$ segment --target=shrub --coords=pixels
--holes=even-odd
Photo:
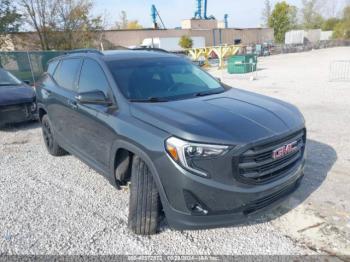
[[[193,44],[193,40],[189,37],[185,35],[181,37],[179,41],[179,45],[183,48],[185,49],[192,48]]]

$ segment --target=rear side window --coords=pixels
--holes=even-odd
[[[54,73],[57,66],[59,62],[59,60],[55,60],[55,61],[50,62],[48,66],[47,72],[48,72],[52,77]]]
[[[64,88],[70,90],[75,90],[75,82],[78,71],[80,68],[81,63],[81,59],[66,59],[61,62],[59,67],[57,69],[54,74],[54,78],[59,85]]]
[[[97,91],[102,91],[107,96],[105,97],[110,97],[110,88],[106,77],[100,65],[95,61],[91,59],[85,59],[82,66],[79,83],[79,93],[89,92],[99,90]]]

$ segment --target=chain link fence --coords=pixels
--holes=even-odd
[[[332,61],[330,65],[330,81],[335,82],[339,82],[345,81],[345,82],[349,81],[350,83],[350,60],[344,60],[342,61]]]
[[[37,51],[25,52],[15,51],[13,52],[0,52],[0,67],[10,72],[23,81],[28,81],[32,84],[36,82],[41,75],[45,72],[47,68],[47,64],[49,60],[55,57],[65,54],[67,52],[61,51]]]
[[[346,46],[350,46],[350,40],[330,40],[328,41],[321,41],[314,43],[309,43],[302,45],[294,45],[276,44],[271,47],[270,54],[273,55],[290,53],[294,53],[305,52],[313,50],[329,48],[336,47]]]
[[[23,81],[28,81],[32,84],[35,83],[46,70],[48,61],[53,58],[67,53],[67,51],[17,51],[3,52],[0,52],[0,68],[2,68],[9,71]],[[328,48],[340,46],[350,46],[350,40],[332,40],[330,41],[321,41],[317,43],[304,45],[272,45],[268,46],[268,53],[271,55],[288,53],[305,52],[314,49]],[[350,71],[349,61],[336,61],[331,65],[330,76],[331,81],[349,81],[349,69]]]

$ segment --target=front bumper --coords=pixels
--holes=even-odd
[[[158,173],[161,174],[160,178],[162,186],[161,195],[163,207],[168,224],[172,227],[178,229],[199,229],[228,226],[236,224],[247,220],[249,216],[263,210],[269,209],[278,205],[289,195],[297,189],[303,176],[303,172],[305,159],[302,159],[298,165],[292,170],[279,179],[263,185],[251,185],[245,184],[235,181],[230,185],[221,183],[194,175],[182,169],[174,164],[170,158],[159,159],[156,164]],[[198,212],[198,204],[205,212]]]
[[[36,106],[34,108],[35,102],[31,103],[30,103],[14,105],[0,106],[0,126],[7,124],[18,123],[34,120],[38,120],[38,115],[37,111]]]

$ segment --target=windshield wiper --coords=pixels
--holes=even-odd
[[[167,102],[170,101],[166,98],[156,97],[150,97],[146,99],[132,99],[128,100],[131,102],[136,102],[151,103],[163,102]]]
[[[223,93],[225,91],[219,90],[221,91],[214,91],[210,90],[212,91],[206,91],[195,93],[194,96],[198,97],[211,95]]]
[[[0,83],[0,86],[16,86],[20,84],[10,83],[4,84]]]

